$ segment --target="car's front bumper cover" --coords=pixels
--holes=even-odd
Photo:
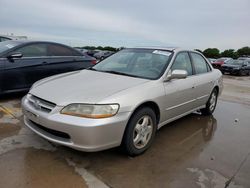
[[[124,131],[128,120],[131,114],[130,112],[125,112],[119,113],[114,116],[109,118],[97,119],[93,119],[77,117],[66,115],[60,114],[61,107],[57,106],[49,113],[37,110],[31,105],[30,105],[28,100],[25,96],[22,101],[22,106],[24,117],[24,122],[26,126],[36,133],[49,141],[64,145],[78,150],[87,151],[97,151],[119,146],[121,143]]]

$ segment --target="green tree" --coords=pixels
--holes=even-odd
[[[220,54],[221,56],[222,57],[228,57],[236,59],[238,58],[238,53],[233,49],[228,49],[224,51]]]
[[[215,48],[208,48],[204,50],[203,53],[207,58],[219,58],[220,57],[220,53],[219,49]]]
[[[250,56],[250,47],[245,47],[238,49],[237,52],[239,56]]]

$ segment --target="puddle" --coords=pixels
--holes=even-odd
[[[22,128],[17,135],[11,136],[0,140],[0,155],[1,155],[7,152],[22,148],[30,148],[41,149],[50,151],[54,151],[56,148],[53,146],[47,141],[36,135],[32,132],[26,128]]]
[[[47,187],[60,188],[79,187],[84,188],[88,187],[84,179],[75,172],[74,167],[68,165],[64,159],[57,155],[52,152],[45,151],[32,149],[20,149],[5,154],[1,156],[0,165],[0,187],[5,187],[12,188],[10,187],[27,188],[34,188],[32,187],[41,188]]]
[[[187,168],[188,171],[194,174],[197,178],[196,184],[201,188],[226,188],[226,183],[228,182],[228,178],[225,177],[219,173],[215,171],[209,169],[201,170],[197,168]],[[242,186],[238,185],[237,185],[233,182],[231,182],[229,187],[232,188],[243,188]]]

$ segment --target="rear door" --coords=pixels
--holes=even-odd
[[[0,95],[2,93],[3,89],[3,84],[4,84],[3,80],[4,66],[5,58],[1,58],[0,56]]]
[[[31,43],[33,44],[28,44],[19,48],[15,49],[16,50],[9,53],[19,52],[23,54],[23,57],[11,60],[6,58],[4,65],[3,82],[6,83],[2,86],[4,91],[15,90],[20,90],[29,88],[34,82],[44,77],[45,75],[44,71],[43,70],[43,63],[46,62],[46,55],[47,51],[46,46],[45,44],[35,43]]]
[[[91,61],[82,54],[79,52],[66,46],[57,44],[48,44],[48,54],[50,58],[49,62],[46,66],[49,71],[49,75],[46,76],[48,76],[61,73],[78,70],[90,67],[91,65]]]
[[[203,56],[199,54],[194,52],[190,52],[190,54],[192,62],[194,68],[195,74],[194,79],[195,77],[195,83],[194,87],[195,87],[194,95],[196,98],[196,100],[197,106],[201,106],[205,104],[206,104],[213,88],[214,84],[213,76],[212,74],[212,70]]]

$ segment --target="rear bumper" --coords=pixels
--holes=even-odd
[[[31,105],[30,106],[25,96],[22,101],[22,107],[24,115],[24,124],[34,132],[47,140],[79,150],[86,151],[98,151],[118,146],[121,144],[122,139],[123,135],[128,119],[130,115],[130,112],[119,113],[113,117],[100,119],[93,119],[83,118],[60,114],[61,107],[56,106],[53,110],[49,113],[42,112],[35,109]]]

